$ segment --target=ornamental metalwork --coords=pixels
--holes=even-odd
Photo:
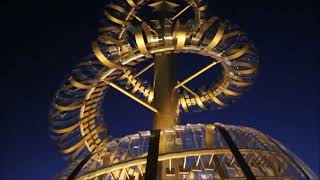
[[[114,88],[155,113],[153,129],[161,129],[158,161],[162,170],[158,170],[158,176],[162,179],[244,179],[248,178],[291,179],[306,179],[316,177],[314,173],[296,157],[275,140],[251,128],[230,126],[220,124],[202,125],[180,125],[179,113],[195,112],[220,109],[229,105],[253,85],[258,74],[259,60],[255,47],[244,32],[236,25],[217,17],[207,17],[205,13],[207,6],[204,0],[178,0],[174,1],[162,0],[112,0],[105,8],[104,25],[100,28],[98,37],[92,44],[92,54],[74,68],[54,97],[50,114],[50,126],[51,134],[65,158],[70,162],[69,167],[57,178],[66,179],[76,170],[75,179],[143,179],[145,175],[150,136],[150,131],[141,132],[118,139],[110,139],[108,131],[105,125],[102,104],[107,88]],[[207,57],[212,61],[206,66],[195,70],[195,73],[184,79],[177,80],[175,74],[175,60],[174,55],[179,53],[194,54]],[[208,85],[196,88],[188,88],[188,83],[215,66],[220,66],[222,70],[218,80],[214,77]],[[142,78],[142,74],[154,67],[154,79],[151,83]],[[137,68],[141,62],[150,63],[141,69]]]

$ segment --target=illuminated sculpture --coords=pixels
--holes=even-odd
[[[315,174],[296,157],[275,140],[251,128],[214,124],[179,125],[179,112],[190,112],[221,108],[231,103],[254,83],[257,74],[258,60],[255,49],[246,36],[238,27],[216,17],[206,18],[204,13],[207,7],[204,0],[181,0],[177,1],[159,0],[114,0],[105,8],[106,21],[96,41],[92,43],[93,55],[89,60],[78,64],[56,94],[50,116],[52,136],[65,156],[70,162],[69,166],[57,179],[147,179],[156,175],[158,179],[309,179],[316,178]],[[104,125],[102,106],[104,95],[108,87],[114,88],[146,107],[155,113],[153,132],[145,131],[117,139],[110,140]],[[175,72],[175,53],[190,53],[212,58],[211,63],[184,80],[178,82]],[[191,90],[186,84],[216,65],[221,65],[223,72],[220,79],[212,85]],[[154,82],[150,83],[140,78],[142,74],[152,67],[154,68]],[[144,68],[137,71],[137,65],[143,61],[151,63]],[[156,156],[148,156],[151,152]]]

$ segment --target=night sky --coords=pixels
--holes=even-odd
[[[89,54],[91,41],[95,39],[99,25],[98,21],[103,17],[104,0],[100,0],[74,1],[76,0],[61,1],[45,0],[14,1],[4,0],[1,6],[2,19],[1,34],[2,55],[1,62],[1,152],[0,169],[1,179],[51,179],[67,165],[61,157],[57,148],[49,136],[48,127],[48,113],[51,101],[55,92],[67,75],[78,62],[80,58]],[[238,125],[251,126],[279,140],[302,159],[319,175],[320,171],[320,75],[319,71],[320,59],[319,39],[320,25],[316,1],[269,0],[261,2],[257,0],[253,1],[243,0],[234,1],[222,0],[209,0],[209,14],[221,17],[239,25],[255,43],[261,58],[261,73],[256,85],[234,104],[223,110],[181,115],[182,123],[208,123],[218,122]],[[118,137],[142,130],[151,129],[152,113],[128,99],[123,95],[111,90],[106,97],[104,106],[107,122],[113,137]],[[190,55],[183,58],[189,63],[191,68],[198,63]]]

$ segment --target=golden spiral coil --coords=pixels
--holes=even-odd
[[[93,55],[90,59],[77,65],[62,86],[57,92],[51,109],[50,118],[52,137],[57,141],[62,153],[67,155],[67,159],[72,160],[81,159],[94,150],[102,143],[108,141],[108,133],[104,126],[101,104],[103,100],[105,91],[111,83],[121,87],[127,87],[128,92],[145,103],[152,105],[154,94],[152,85],[138,77],[133,68],[139,63],[151,58],[158,53],[191,53],[212,58],[212,63],[200,71],[204,71],[219,63],[223,68],[222,78],[214,86],[195,89],[190,89],[182,84],[179,88],[184,87],[179,94],[180,109],[185,112],[213,109],[218,109],[229,104],[249,88],[254,82],[257,73],[258,59],[253,46],[244,33],[231,24],[216,17],[205,19],[204,12],[206,6],[203,0],[186,0],[187,6],[183,10],[189,7],[193,9],[194,15],[192,21],[182,22],[175,16],[165,21],[165,27],[160,27],[158,20],[152,21],[144,20],[138,16],[139,11],[149,6],[157,6],[147,1],[123,0],[119,1],[113,1],[107,6],[105,11],[106,25],[99,29],[100,33],[96,41],[92,43]],[[159,35],[161,29],[165,29],[164,37]],[[176,15],[181,15],[181,11]]]

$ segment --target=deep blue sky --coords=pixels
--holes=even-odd
[[[102,18],[104,4],[102,0],[78,1],[74,0],[62,1],[55,1],[51,0],[43,1],[30,0],[26,1],[5,2],[1,7],[2,18],[1,35],[2,54],[1,63],[1,144],[1,156],[0,165],[1,179],[50,179],[66,166],[59,154],[55,145],[48,136],[48,108],[54,93],[66,75],[79,60],[90,52],[90,42],[97,36],[98,20]],[[291,0],[246,1],[209,0],[210,4],[210,14],[228,19],[235,23],[239,24],[255,43],[260,53],[262,64],[261,74],[257,83],[249,92],[233,105],[224,110],[182,115],[182,123],[199,123],[220,122],[228,124],[239,124],[254,127],[266,133],[279,140],[293,151],[319,174],[320,166],[320,113],[320,87],[319,20],[316,1],[303,1],[295,2]],[[106,116],[112,135],[116,137],[141,130],[150,129],[152,114],[143,108],[116,92],[110,90],[105,101]],[[137,124],[132,123],[133,119]]]

